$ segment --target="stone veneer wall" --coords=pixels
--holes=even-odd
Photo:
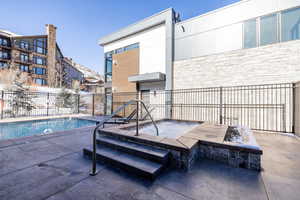
[[[261,154],[257,153],[250,152],[242,149],[242,147],[240,150],[232,149],[228,147],[220,147],[222,146],[214,145],[204,144],[200,142],[199,145],[199,154],[198,152],[200,159],[204,158],[221,162],[237,168],[243,168],[260,171],[258,170],[261,170]]]
[[[263,84],[271,83],[295,82],[300,80],[300,40],[293,41],[264,46],[256,48],[238,50],[217,54],[177,61],[174,62],[174,89],[181,89],[196,88],[225,86]]]

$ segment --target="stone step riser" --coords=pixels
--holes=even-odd
[[[164,165],[167,165],[169,158],[169,154],[163,157],[161,157],[135,149],[129,148],[115,144],[107,142],[108,141],[97,140],[97,144],[100,146],[104,146],[112,148],[126,153],[140,157],[148,160],[160,163]]]
[[[163,169],[164,168],[163,166],[161,167],[153,173],[148,172],[138,168],[119,161],[101,154],[97,153],[97,162],[99,162],[107,164],[111,166],[119,168],[129,172],[139,177],[143,177],[149,179],[154,180]],[[91,151],[87,149],[83,149],[83,153],[85,157],[86,155],[90,160],[92,156],[92,151]]]

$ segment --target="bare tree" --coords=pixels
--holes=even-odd
[[[16,89],[17,85],[19,85],[18,83],[20,83],[20,85],[23,85],[27,83],[28,83],[29,79],[28,75],[25,73],[20,72],[19,70],[11,69],[5,69],[1,71],[0,76],[0,84],[3,84],[6,90],[12,90],[12,91]]]
[[[3,84],[6,90],[10,91],[10,93],[8,93],[8,100],[6,100],[7,108],[7,110],[5,110],[5,113],[8,114],[13,117],[24,115],[29,112],[35,108],[34,103],[32,100],[33,96],[28,94],[29,89],[23,86],[28,83],[28,75],[25,73],[23,73],[18,70],[10,69],[5,69],[7,70],[3,70],[0,74],[0,83]]]

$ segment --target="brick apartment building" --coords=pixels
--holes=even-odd
[[[83,74],[68,62],[63,55],[56,41],[56,26],[47,23],[46,28],[46,34],[44,35],[21,36],[4,30],[0,30],[0,71],[9,68],[19,70],[29,75],[28,84],[33,84],[52,87],[60,87],[64,86],[70,88],[72,87],[72,81],[77,81],[82,82]]]

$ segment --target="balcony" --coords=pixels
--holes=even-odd
[[[10,68],[10,65],[9,64],[3,65],[0,64],[0,71],[2,69],[6,69]]]
[[[7,57],[0,57],[0,61],[8,61],[12,58],[9,56]]]
[[[25,60],[27,59],[15,58],[14,61],[18,63],[25,64],[32,64],[33,62],[33,61],[29,59]]]
[[[17,45],[16,46],[15,44],[14,49],[28,53],[32,52],[33,50],[34,49],[30,47],[26,48],[21,47]]]
[[[6,49],[10,50],[11,48],[11,46],[7,44],[4,44],[0,43],[0,49]]]

